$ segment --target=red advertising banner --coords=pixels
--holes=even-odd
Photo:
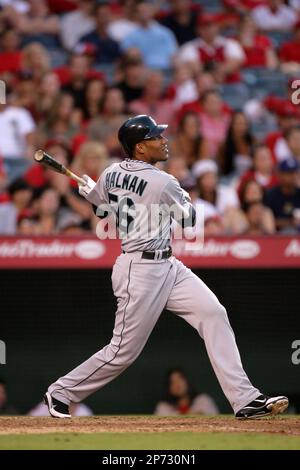
[[[188,266],[196,268],[300,268],[300,237],[240,237],[230,238],[226,237],[206,239],[203,244],[191,243],[181,240],[174,240],[172,245],[174,255]],[[0,269],[65,268],[85,269],[92,268],[112,268],[116,257],[121,253],[120,240],[100,240],[95,237],[40,237],[34,238],[0,237]]]

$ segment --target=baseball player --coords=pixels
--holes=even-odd
[[[288,399],[284,396],[269,397],[263,394],[251,384],[243,368],[233,332],[225,310],[211,290],[196,275],[173,256],[170,244],[170,230],[172,219],[184,226],[193,226],[195,222],[195,213],[188,195],[174,177],[155,167],[155,163],[166,161],[168,157],[167,139],[162,134],[168,125],[158,125],[150,116],[141,115],[128,119],[119,130],[119,140],[128,158],[120,163],[114,163],[106,169],[96,183],[84,174],[85,185],[78,190],[95,208],[100,218],[111,217],[110,211],[115,214],[122,243],[122,254],[116,259],[112,274],[112,285],[118,304],[111,342],[83,363],[51,385],[44,398],[52,417],[70,418],[69,405],[81,401],[107,384],[123,372],[140,354],[162,312],[166,308],[187,321],[204,340],[210,361],[224,393],[231,405],[237,418],[257,418],[283,412],[288,406]],[[161,208],[149,217],[140,208],[148,209],[153,206]]]

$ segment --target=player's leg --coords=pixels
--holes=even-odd
[[[252,385],[243,368],[239,352],[236,344],[235,337],[229,322],[225,308],[220,303],[215,295],[191,270],[187,268],[180,262],[177,259],[174,266],[176,269],[176,280],[168,301],[166,308],[179,315],[195,328],[203,339],[212,365],[223,391],[235,412],[239,411],[242,408],[260,395],[259,390]]]
[[[160,262],[149,261],[137,262],[132,255],[126,254],[119,257],[114,267],[112,277],[113,290],[118,302],[113,336],[109,344],[76,368],[50,386],[48,392],[56,399],[64,403],[79,402],[102,387],[122,373],[138,356],[142,350],[160,315],[166,303],[174,282],[172,264],[168,259]]]

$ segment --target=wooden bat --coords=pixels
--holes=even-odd
[[[86,181],[82,178],[77,175],[56,160],[51,156],[42,150],[39,150],[34,153],[34,159],[39,163],[41,163],[45,166],[57,172],[65,175],[76,181],[79,185],[85,185]]]

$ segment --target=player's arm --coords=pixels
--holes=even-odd
[[[161,203],[167,205],[171,210],[171,217],[184,228],[189,227],[193,227],[196,222],[196,211],[192,205],[191,200],[188,193],[180,187],[179,183],[174,177],[170,177],[170,180],[165,187],[162,192],[161,197]]]

